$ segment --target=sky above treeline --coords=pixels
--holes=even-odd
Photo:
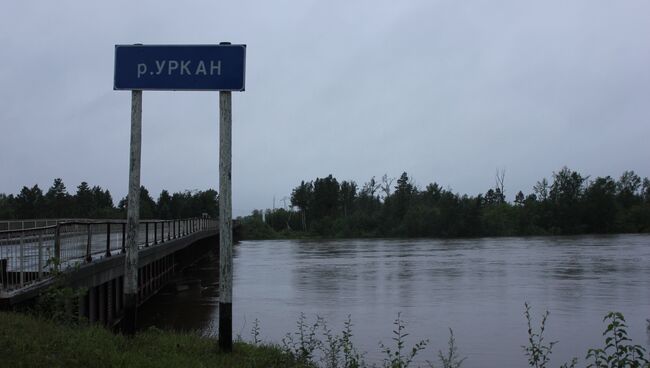
[[[373,176],[398,177],[405,170],[420,188],[433,181],[460,193],[475,195],[495,186],[495,170],[505,170],[505,192],[510,201],[519,190],[529,194],[535,182],[566,166],[585,175],[619,177],[624,170],[635,170],[641,177],[650,175],[650,2],[644,1],[388,1],[175,1],[10,1],[3,3],[0,19],[0,193],[17,193],[23,185],[47,188],[60,176],[72,194],[81,180],[110,190],[116,202],[127,194],[130,115],[130,92],[113,90],[114,44],[212,44],[225,41],[247,45],[246,92],[233,92],[233,214],[242,216],[257,208],[278,207],[300,181],[329,175],[363,184]],[[163,188],[172,191],[218,189],[218,92],[144,92],[143,101],[142,182],[155,197]]]

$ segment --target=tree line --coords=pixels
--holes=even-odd
[[[127,197],[122,198],[116,207],[111,194],[108,189],[103,189],[99,186],[91,186],[85,181],[78,185],[74,194],[69,194],[62,179],[56,178],[50,188],[45,192],[37,185],[30,187],[24,186],[17,195],[0,193],[0,219],[4,220],[21,219],[64,218],[121,219],[126,217]],[[214,218],[218,217],[218,196],[217,191],[210,189],[203,191],[187,191],[170,194],[167,190],[163,190],[155,201],[145,187],[141,185],[140,194],[140,217],[144,219],[165,219],[184,218],[200,216],[205,213]]]
[[[255,210],[252,214],[241,219],[244,226],[244,236],[248,238],[266,238],[300,236],[345,237],[462,237],[548,235],[602,233],[650,232],[650,179],[642,179],[632,171],[625,171],[617,180],[609,176],[592,178],[564,167],[553,174],[550,181],[544,178],[536,183],[528,195],[519,190],[510,202],[505,198],[505,171],[497,171],[495,187],[475,196],[459,194],[434,182],[422,188],[417,186],[405,171],[396,180],[385,175],[378,181],[373,177],[361,186],[353,181],[339,181],[331,175],[310,181],[303,181],[291,191],[291,207],[271,210]]]

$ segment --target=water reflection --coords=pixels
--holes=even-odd
[[[576,355],[582,357],[588,348],[601,346],[602,318],[609,310],[623,311],[630,326],[630,336],[638,343],[649,341],[645,319],[650,317],[650,235],[627,235],[600,237],[515,238],[440,240],[368,240],[243,242],[235,248],[234,303],[235,333],[247,337],[254,319],[260,319],[263,339],[277,342],[288,332],[294,329],[296,318],[303,312],[310,316],[317,314],[327,318],[331,327],[340,328],[348,315],[352,315],[356,341],[371,361],[380,359],[377,341],[390,342],[393,320],[399,311],[408,322],[409,339],[430,338],[433,348],[424,359],[434,359],[434,351],[445,346],[449,327],[453,328],[462,353],[468,357],[465,367],[502,367],[527,365],[520,347],[526,340],[526,327],[522,312],[524,300],[532,303],[536,317],[547,309],[551,311],[546,333],[549,339],[561,341],[554,349],[552,365],[556,366]],[[203,287],[199,290],[157,296],[143,311],[153,324],[169,327],[213,331],[217,317],[216,260],[212,259],[188,273],[185,278],[201,278]]]
[[[218,259],[215,254],[208,254],[205,258],[175,277],[169,285],[143,305],[138,311],[138,323],[140,328],[144,329],[154,326],[158,328],[188,331],[214,331],[215,320],[218,320],[218,314],[215,319],[215,312],[218,307]]]

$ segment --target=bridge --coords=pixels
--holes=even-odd
[[[123,306],[124,265],[127,221],[121,220],[105,220],[70,219],[66,220],[32,220],[0,223],[7,230],[0,230],[0,308],[7,309],[28,303],[44,292],[64,276],[66,284],[75,288],[82,288],[87,292],[77,300],[79,317],[108,326],[115,325],[122,318]],[[218,249],[218,221],[210,218],[190,218],[170,220],[140,220],[138,239],[139,256],[138,287],[138,304],[141,304],[163,287],[176,271],[190,264],[211,249]]]

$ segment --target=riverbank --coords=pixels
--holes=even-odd
[[[292,360],[278,348],[273,346],[255,346],[241,342],[235,343],[233,354],[225,354],[218,351],[216,339],[189,333],[178,333],[151,329],[137,334],[134,338],[130,339],[96,326],[67,326],[21,314],[0,311],[0,360],[5,367],[190,367],[305,367]]]
[[[241,225],[240,240],[315,240],[319,241],[338,240],[355,240],[378,239],[407,240],[427,239],[430,240],[447,240],[470,239],[493,238],[528,237],[585,236],[606,236],[629,235],[644,235],[650,233],[650,228],[637,231],[604,232],[602,231],[562,233],[561,231],[546,230],[539,228],[523,233],[499,233],[495,234],[489,233],[484,234],[452,235],[425,236],[402,234],[388,234],[377,231],[356,232],[344,231],[340,231],[326,234],[322,234],[314,231],[305,231],[285,229],[280,230],[276,230],[264,222],[240,218]]]

